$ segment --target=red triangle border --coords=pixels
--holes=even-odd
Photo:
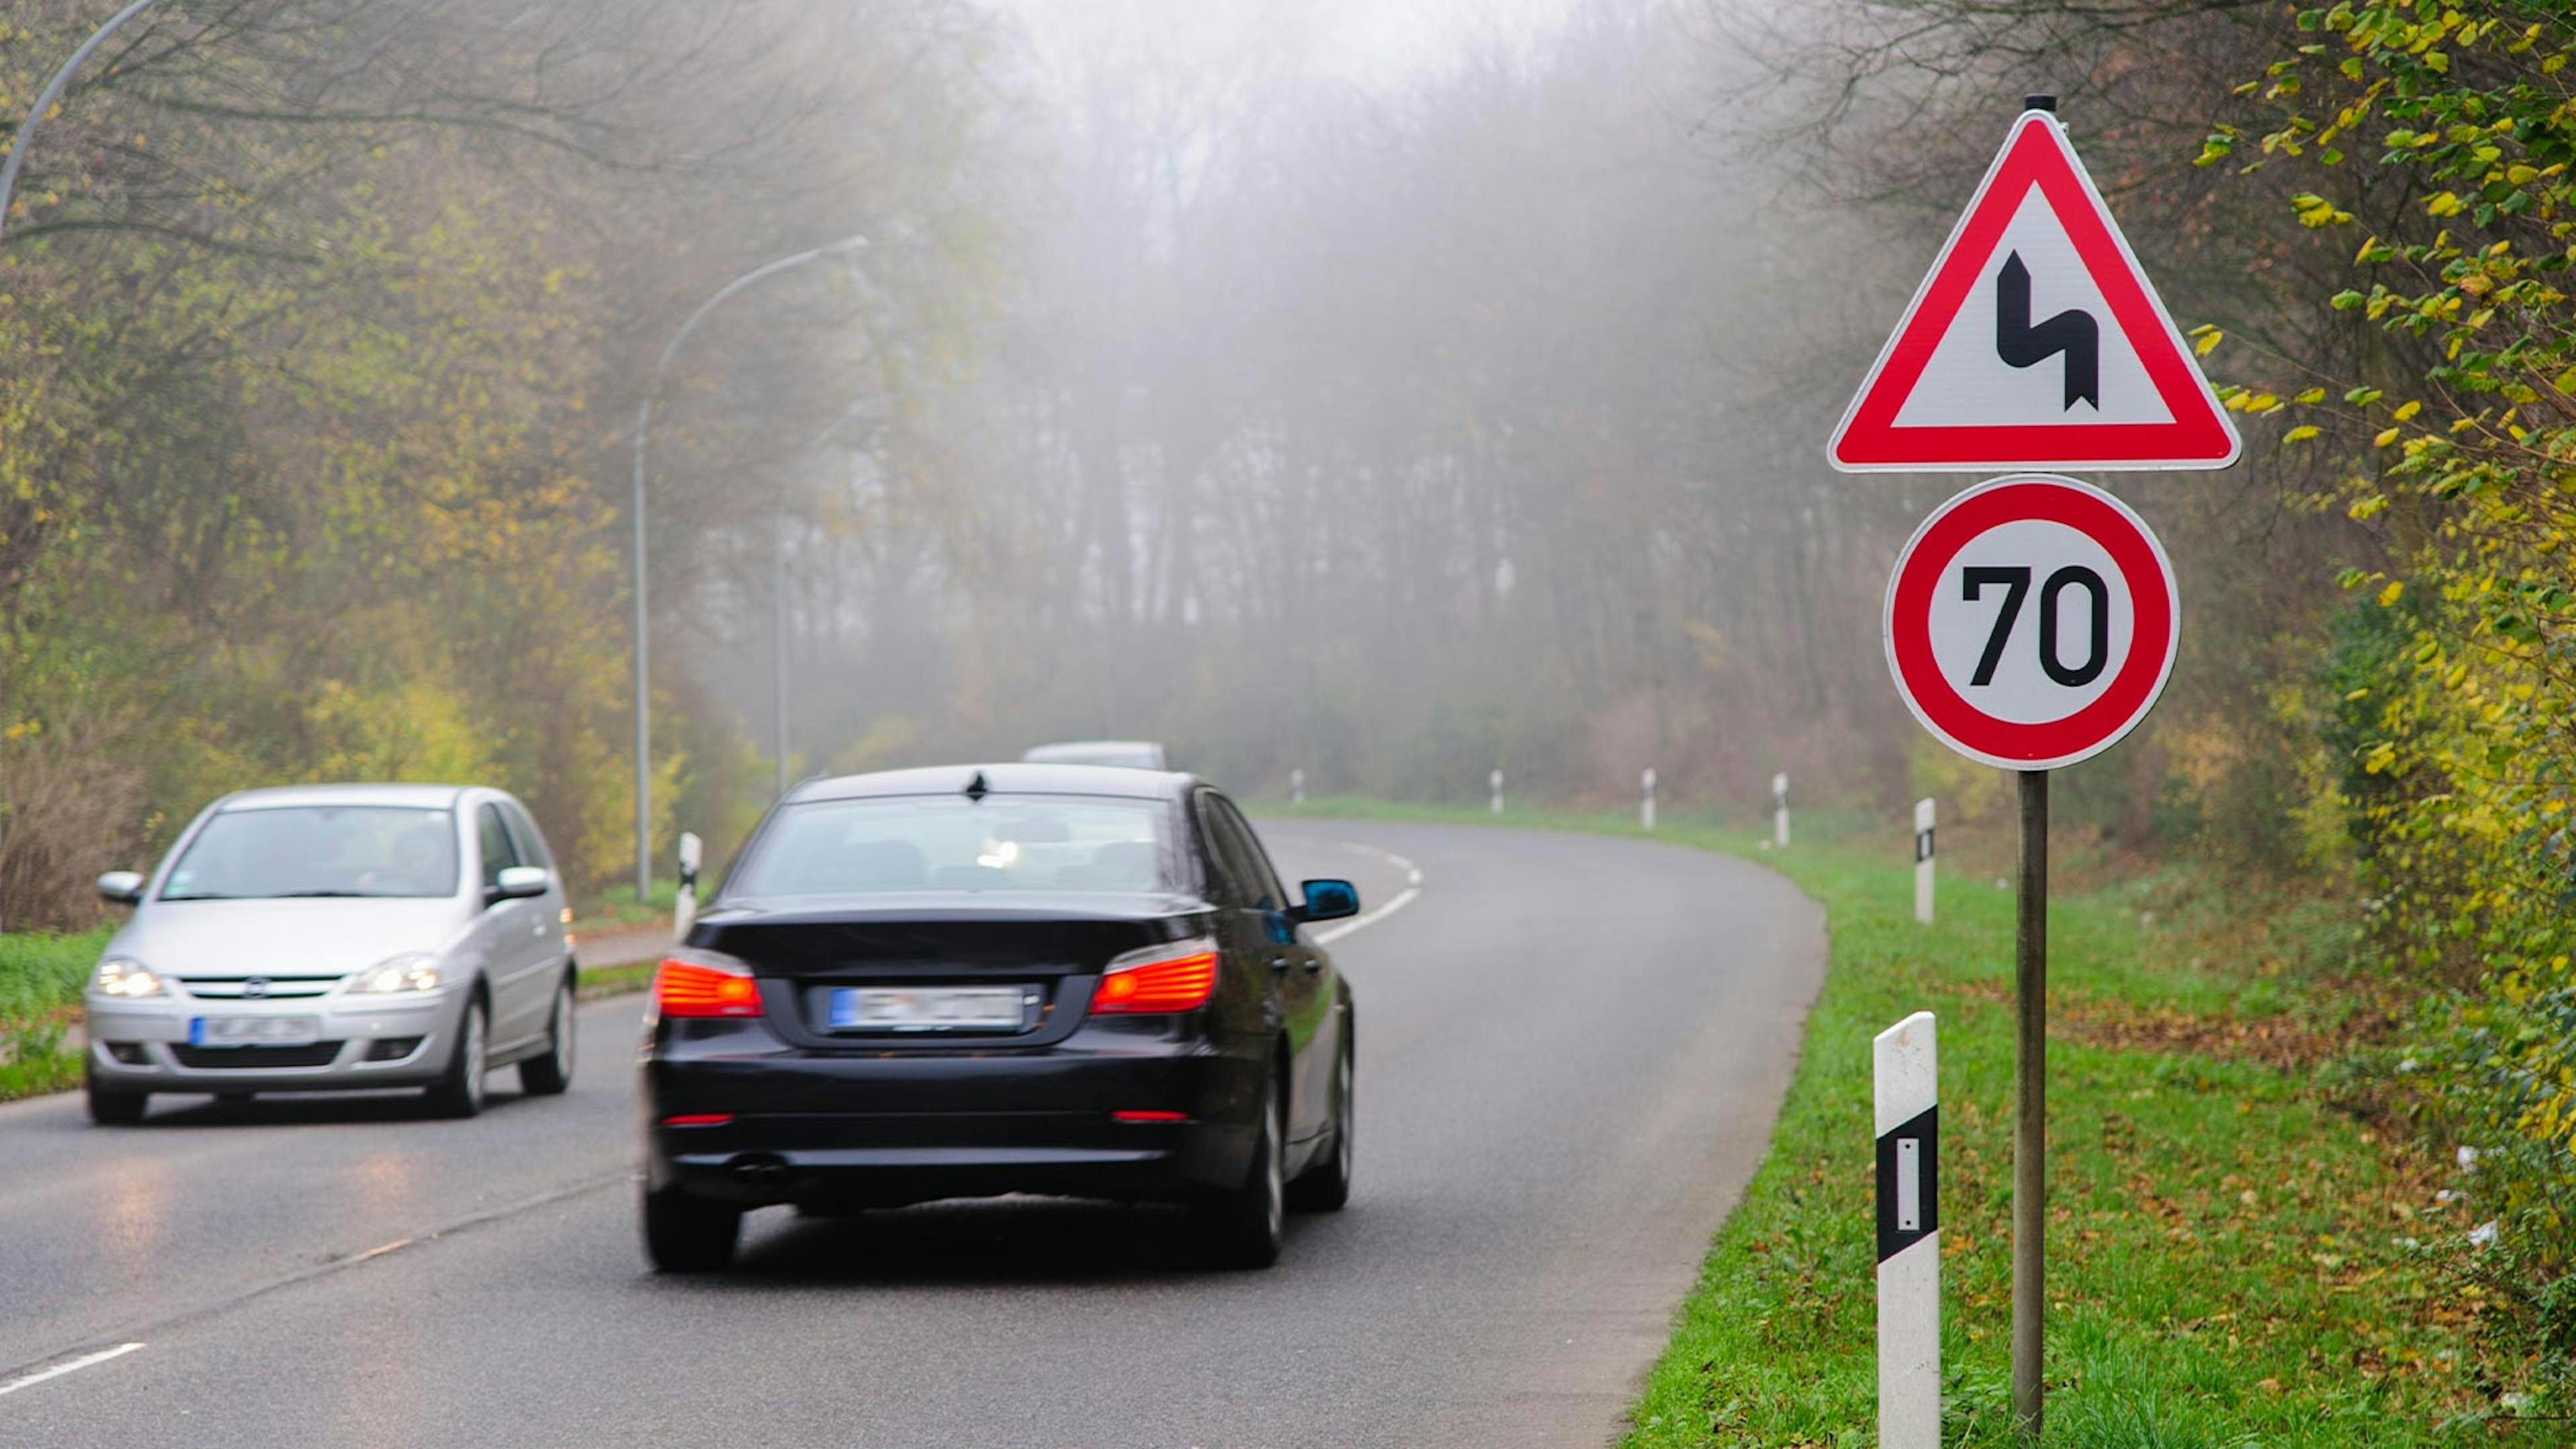
[[[2024,113],[1831,441],[1828,459],[1842,471],[1976,471],[2036,467],[2071,469],[2202,469],[2226,467],[2238,459],[2242,444],[2051,114]],[[2088,423],[1898,427],[1895,420],[1997,247],[2004,229],[2034,186],[2051,207],[2174,421],[2161,423]]]

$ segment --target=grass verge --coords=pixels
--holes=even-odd
[[[0,935],[0,1101],[64,1090],[79,1083],[81,1059],[77,1052],[64,1049],[64,1033],[77,1020],[83,988],[95,968],[112,929],[104,927],[80,933],[20,932]]]
[[[2306,1012],[2273,977],[2194,959],[2201,940],[2142,920],[2135,894],[2107,887],[2054,900],[2051,915],[2049,1444],[2092,1449],[2336,1449],[2460,1442],[2442,1425],[2492,1399],[2477,1360],[2477,1295],[2415,1246],[2472,1226],[2419,1155],[2330,1103],[2313,1062],[2264,1063],[2274,1026]],[[1870,1038],[1917,1008],[1939,1013],[1943,1162],[1945,1445],[2009,1445],[2012,895],[1985,879],[1944,879],[1936,926],[1913,922],[1909,832],[1882,826],[1874,841],[1824,838],[1806,818],[1791,850],[1758,852],[1753,830],[1669,816],[1659,838],[1758,857],[1819,899],[1830,913],[1830,965],[1767,1158],[1718,1235],[1634,1410],[1625,1449],[1727,1446],[1845,1449],[1876,1443]],[[1489,822],[1484,812],[1320,800],[1294,814]],[[1636,834],[1633,818],[1513,812],[1497,823]],[[2480,1429],[2479,1441],[2543,1444],[2559,1426],[2532,1424],[2519,1433]]]

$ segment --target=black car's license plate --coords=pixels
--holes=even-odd
[[[835,1030],[937,1031],[942,1030],[1016,1030],[1022,1025],[1024,988],[1018,987],[834,987],[829,996],[828,1023]]]

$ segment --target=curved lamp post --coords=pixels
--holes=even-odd
[[[636,883],[639,904],[650,899],[649,629],[646,508],[646,446],[655,398],[679,347],[705,317],[731,296],[768,277],[828,256],[849,254],[867,245],[865,236],[854,235],[828,245],[782,257],[749,270],[718,288],[686,318],[662,348],[647,388],[639,402],[633,438],[632,509],[634,524],[634,683]]]
[[[0,163],[0,230],[5,230],[9,208],[19,172],[39,123],[59,99],[74,73],[106,39],[136,15],[156,4],[159,0],[132,0],[77,48],[39,94],[14,135],[7,159]]]

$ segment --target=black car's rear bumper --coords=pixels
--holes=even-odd
[[[1022,1192],[1138,1200],[1187,1200],[1240,1183],[1249,1167],[1265,1057],[1252,1042],[1236,1053],[1216,1042],[1087,1029],[1052,1047],[977,1051],[899,1047],[876,1053],[793,1049],[753,1023],[668,1023],[643,1069],[648,1178],[651,1187],[747,1206],[787,1202],[820,1206],[868,1206]],[[1120,1121],[1119,1112],[1181,1113],[1182,1121]],[[667,1118],[723,1115],[705,1125],[666,1125]]]

